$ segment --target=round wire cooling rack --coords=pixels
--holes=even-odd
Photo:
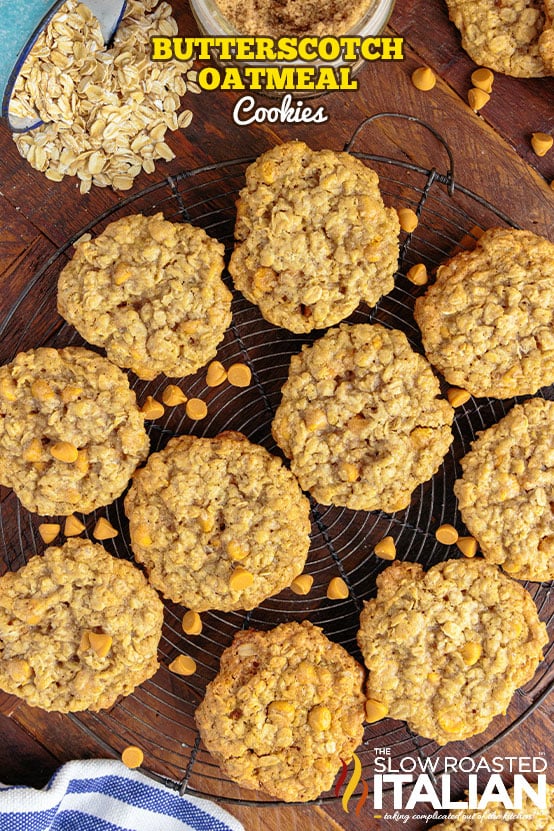
[[[394,536],[399,558],[430,565],[460,555],[457,549],[437,543],[434,530],[443,523],[452,523],[462,535],[466,532],[458,514],[452,489],[459,459],[468,451],[476,432],[498,421],[515,402],[474,398],[455,411],[454,442],[436,476],[415,490],[409,508],[394,514],[358,512],[312,503],[312,542],[306,570],[315,577],[311,593],[301,598],[287,590],[250,612],[204,613],[202,634],[188,637],[180,627],[184,609],[167,601],[158,674],[106,712],[62,715],[71,722],[72,736],[81,731],[85,748],[91,739],[111,757],[131,743],[145,750],[144,771],[179,791],[240,803],[277,804],[227,781],[200,742],[193,715],[208,682],[215,676],[222,650],[230,644],[236,631],[248,627],[268,629],[282,621],[309,619],[360,659],[355,639],[362,602],[375,594],[375,577],[388,564],[372,555],[374,544],[386,534]],[[193,222],[232,249],[236,201],[250,157],[209,165],[168,178],[126,198],[94,220],[57,250],[27,282],[25,289],[0,322],[1,363],[11,360],[18,351],[44,345],[58,347],[85,342],[56,313],[57,275],[71,256],[71,246],[84,232],[100,233],[110,221],[130,213],[162,211],[168,220]],[[419,334],[412,315],[414,297],[425,290],[412,285],[404,276],[411,265],[423,261],[430,271],[455,252],[472,246],[480,228],[515,224],[488,202],[454,182],[454,161],[447,143],[431,127],[412,117],[389,112],[363,121],[346,148],[350,153],[361,128],[380,117],[403,118],[431,130],[448,154],[450,164],[446,173],[386,157],[354,152],[377,171],[385,204],[412,207],[420,219],[415,232],[402,235],[396,287],[372,309],[361,307],[349,318],[349,322],[378,322],[404,331],[413,347],[422,352]],[[151,450],[161,449],[171,435],[186,433],[211,437],[225,429],[237,430],[274,453],[279,453],[271,435],[271,424],[292,355],[321,334],[298,336],[267,323],[253,306],[234,292],[232,323],[217,354],[224,365],[243,360],[252,370],[252,384],[246,388],[205,386],[205,370],[177,382],[189,397],[200,397],[208,403],[208,417],[197,423],[187,418],[183,406],[166,410],[163,417],[150,425]],[[551,644],[533,680],[516,693],[506,716],[496,718],[484,734],[448,746],[448,756],[479,757],[517,726],[545,699],[554,684],[554,648]],[[445,750],[414,734],[402,723],[387,719],[366,727],[363,745],[356,751],[363,765],[362,777],[370,783],[375,747],[388,747],[394,764],[407,755],[436,761],[435,775],[440,773]],[[0,504],[0,542],[4,570],[14,570],[45,549],[37,530],[40,519],[24,510],[10,490],[2,489]],[[113,555],[132,560],[122,498],[85,518],[89,537],[99,516],[105,516],[121,533],[104,544]],[[554,631],[554,600],[550,584],[526,583],[552,638]],[[193,656],[198,672],[186,678],[170,673],[167,665],[181,652]],[[168,380],[141,381],[130,375],[139,402],[148,394],[159,397]],[[341,575],[350,592],[347,600],[329,601],[325,594],[330,578]],[[327,793],[318,802],[334,800],[334,792]],[[542,393],[554,399],[553,387]]]

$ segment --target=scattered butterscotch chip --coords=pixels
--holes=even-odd
[[[237,566],[230,575],[229,580],[229,585],[232,590],[240,591],[250,587],[254,581],[254,577],[252,573],[246,569],[240,566]]]
[[[375,723],[388,715],[388,707],[382,702],[372,699],[367,699],[365,706],[366,720],[367,723]]]
[[[413,232],[418,226],[418,218],[416,213],[410,208],[398,208],[397,211],[401,229],[406,232],[409,233]]]
[[[77,460],[79,451],[72,443],[64,441],[54,443],[50,448],[50,453],[56,460],[65,462],[71,464]]]
[[[140,767],[144,760],[144,755],[142,750],[136,746],[128,746],[122,751],[121,757],[123,764],[130,769],[134,769]]]
[[[314,579],[312,575],[307,574],[303,573],[305,574],[298,575],[292,582],[290,587],[293,592],[298,595],[307,595],[310,591],[312,587]]]
[[[487,104],[490,99],[490,95],[488,93],[481,89],[473,87],[468,92],[468,101],[469,105],[474,112],[478,112]]]
[[[105,540],[114,538],[118,536],[118,532],[105,517],[100,517],[95,525],[93,532],[94,538],[98,540]]]
[[[200,399],[196,398],[190,398],[186,404],[186,415],[193,420],[200,420],[206,417],[208,410],[206,403]]]
[[[375,545],[374,551],[377,557],[383,559],[393,561],[396,557],[396,548],[394,540],[392,536],[386,536]]]
[[[246,387],[250,384],[252,376],[250,368],[246,364],[238,362],[240,363],[235,363],[230,366],[227,372],[227,378],[230,384],[237,387]]]
[[[443,524],[436,530],[435,534],[437,541],[446,545],[451,545],[457,542],[459,538],[458,532],[452,525],[448,524]]]
[[[217,360],[211,362],[208,366],[207,370],[206,381],[207,386],[212,387],[221,385],[227,378],[227,372],[221,363]]]
[[[72,536],[76,536],[80,534],[85,530],[85,526],[76,516],[72,514],[67,517],[65,521],[64,530],[64,534],[68,537]]]
[[[532,134],[531,144],[534,151],[537,156],[544,156],[552,147],[554,142],[554,138],[550,135],[542,132],[536,132]]]
[[[182,628],[185,633],[189,635],[199,635],[202,630],[202,621],[200,616],[197,611],[189,610],[184,614],[182,621]]]
[[[340,577],[334,577],[329,583],[327,590],[327,598],[332,600],[337,599],[346,599],[349,595],[349,590],[344,580]]]
[[[98,657],[103,658],[107,656],[112,646],[113,640],[111,635],[104,633],[97,633],[89,630],[88,634],[88,638],[90,646],[94,651]]]
[[[428,276],[426,266],[422,263],[418,263],[409,269],[406,275],[407,279],[415,285],[425,285],[428,281]]]
[[[196,663],[192,657],[184,655],[180,655],[169,664],[169,670],[177,674],[186,676],[194,674],[196,671],[197,667]]]
[[[168,385],[164,390],[162,394],[162,400],[165,405],[172,407],[186,403],[187,397],[177,385]]]
[[[56,523],[41,523],[38,527],[38,531],[44,543],[48,544],[52,542],[58,535],[61,529],[60,525]]]
[[[140,411],[147,420],[154,420],[163,416],[165,411],[164,406],[150,395],[149,394],[140,409]]]
[[[471,394],[467,390],[460,388],[456,387],[452,387],[447,390],[446,396],[451,406],[455,408],[461,406],[471,399]]]
[[[494,74],[489,68],[479,68],[474,71],[471,76],[471,80],[474,87],[481,90],[490,95],[494,79]]]
[[[421,66],[414,70],[411,77],[412,83],[418,90],[427,91],[433,89],[436,84],[436,77],[434,72],[428,67]]]
[[[472,558],[476,555],[478,549],[478,545],[477,541],[474,537],[470,536],[459,537],[456,541],[456,544],[458,548],[465,557]]]

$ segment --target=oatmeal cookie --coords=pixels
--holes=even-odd
[[[192,374],[216,355],[216,349],[231,321],[231,294],[220,278],[223,268],[223,245],[209,237],[204,230],[185,223],[171,223],[160,213],[153,216],[131,215],[113,222],[95,239],[78,243],[73,257],[60,274],[58,286],[58,311],[89,342],[105,348],[108,356],[117,366],[129,368],[142,379],[151,380],[161,373],[175,378]]]
[[[473,251],[460,253],[437,270],[437,280],[415,304],[415,317],[422,333],[424,348],[429,360],[444,376],[449,383],[467,389],[472,395],[502,398],[534,393],[541,387],[554,382],[554,243],[527,231],[497,228],[488,230],[482,235]]]
[[[144,428],[144,418],[137,406],[134,392],[130,389],[127,376],[108,360],[89,350],[79,347],[67,347],[62,349],[40,348],[18,354],[12,363],[0,367],[0,483],[12,488],[26,509],[44,515],[69,515],[76,510],[86,513],[111,502],[122,493],[138,464],[148,455],[149,441]]]
[[[406,720],[413,731],[440,744],[464,739],[484,731],[495,716],[505,712],[516,689],[531,680],[542,657],[542,649],[548,642],[546,627],[539,619],[533,599],[523,587],[503,574],[496,566],[480,559],[443,561],[426,572],[418,563],[396,562],[377,577],[378,593],[376,598],[366,602],[360,620],[358,642],[369,672],[367,698],[379,703],[391,718]]]
[[[125,501],[125,510],[130,521],[131,544],[137,560],[145,565],[151,583],[167,597],[196,611],[252,609],[266,598],[283,590],[303,570],[309,546],[309,504],[295,479],[279,459],[238,433],[226,432],[212,439],[183,436],[170,440],[163,451],[151,455],[146,466],[137,472]]]
[[[207,687],[205,698],[196,711],[196,719],[203,741],[226,775],[243,787],[258,789],[271,796],[287,801],[309,801],[330,788],[342,759],[347,763],[362,739],[364,718],[363,669],[341,646],[330,641],[317,626],[305,621],[284,623],[269,631],[242,630],[222,655],[219,673]]]
[[[521,808],[507,809],[502,802],[490,802],[486,808],[478,810],[468,809],[451,812],[445,822],[432,827],[433,831],[554,831],[554,785],[546,784],[546,808],[539,808],[524,791],[522,795]],[[507,791],[514,802],[514,788]],[[535,790],[537,785],[532,785]]]
[[[249,301],[258,305],[264,318],[272,323],[298,333],[331,326],[350,315],[363,300],[372,306],[394,287],[394,273],[398,257],[399,222],[396,211],[383,205],[376,173],[351,155],[328,150],[312,151],[302,141],[284,143],[264,153],[246,171],[246,186],[239,195],[235,232],[236,246],[228,266],[235,285]]]
[[[543,60],[540,47],[540,38],[548,24],[544,0],[465,0],[446,0],[450,18],[460,31],[462,39],[462,47],[476,63],[515,77],[539,77],[553,74],[552,66]]]
[[[303,489],[308,491],[321,503],[345,506],[357,510],[381,510],[393,512],[407,507],[414,489],[437,471],[452,441],[453,408],[440,395],[439,384],[425,358],[412,351],[404,333],[378,325],[360,324],[351,326],[342,324],[292,358],[288,378],[282,389],[282,398],[272,425],[274,438],[291,462],[291,469],[298,478]]]
[[[135,687],[154,674],[158,667],[157,648],[161,636],[163,617],[163,605],[140,571],[130,563],[111,557],[102,546],[83,539],[71,539],[60,547],[49,547],[42,556],[35,556],[16,573],[9,572],[0,578],[0,688],[25,700],[28,704],[50,711],[64,712],[105,709],[113,705],[119,695],[129,695]]]
[[[516,579],[541,581],[554,580],[554,518],[552,510],[554,503],[554,402],[536,398],[515,406],[499,423],[480,433],[471,450],[461,461],[463,476],[455,484],[454,489],[463,519],[471,534],[477,538],[484,556],[489,562],[496,563]]]

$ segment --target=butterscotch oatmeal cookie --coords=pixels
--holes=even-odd
[[[477,538],[484,556],[490,562],[499,564],[514,578],[542,581],[554,580],[554,518],[552,510],[554,503],[554,402],[541,399],[530,399],[523,404],[515,406],[499,423],[480,433],[471,450],[461,461],[463,474],[454,487],[462,517],[471,534]]]
[[[413,352],[403,332],[369,324],[348,325],[342,324],[292,358],[288,378],[282,389],[282,398],[272,425],[274,438],[291,462],[291,469],[298,478],[303,489],[309,491],[320,503],[339,505],[358,510],[381,510],[392,512],[406,508],[416,486],[428,480],[437,470],[452,441],[453,408],[440,395],[439,384],[425,358]]]
[[[34,557],[16,573],[9,572],[0,578],[0,689],[23,698],[29,704],[46,710],[64,712],[110,708],[120,695],[129,695],[136,686],[154,674],[158,667],[157,652],[163,621],[163,605],[140,571],[130,563],[111,557],[102,546],[83,539],[72,539],[62,546],[48,548],[43,555]]]
[[[543,59],[538,45],[544,29],[548,26],[544,0],[479,0],[446,0],[450,18],[461,32],[463,48],[476,63],[515,77],[539,77],[552,74],[552,68]]]
[[[229,266],[235,285],[249,301],[258,305],[264,318],[270,322],[298,333],[332,325],[347,317],[363,300],[372,306],[394,287],[394,273],[397,261],[399,225],[396,211],[383,205],[376,173],[351,155],[328,150],[312,151],[302,142],[294,141],[272,148],[257,159],[246,171],[246,186],[239,195],[235,232],[236,245]]]
[[[486,831],[554,831],[554,786],[547,783],[546,788],[546,808],[538,807],[526,792],[522,792],[521,808],[515,806],[515,792],[514,787],[508,790],[509,797],[514,804],[514,808],[508,810],[502,802],[489,802],[486,808],[477,810],[461,810],[451,812],[445,822],[438,825],[433,826],[433,831]],[[537,791],[537,786],[532,784],[533,789]]]
[[[248,630],[237,633],[233,642],[222,654],[219,674],[207,687],[205,698],[196,711],[196,719],[203,741],[226,775],[244,787],[258,789],[271,796],[287,801],[308,801],[330,788],[342,760],[348,762],[362,738],[364,716],[363,669],[341,646],[330,641],[317,626],[305,621],[284,623],[266,632]]]
[[[145,565],[151,583],[167,597],[196,611],[250,609],[288,586],[303,569],[309,546],[309,504],[295,479],[279,459],[238,433],[226,432],[212,439],[183,436],[170,440],[163,451],[151,455],[145,467],[137,472],[125,501],[125,510],[130,522],[131,544],[137,560]]]
[[[378,593],[376,598],[366,602],[360,620],[358,642],[368,669],[367,696],[372,701],[379,702],[390,717],[405,720],[413,731],[440,744],[465,739],[483,731],[495,716],[505,712],[516,689],[531,679],[542,657],[542,649],[548,642],[546,627],[539,619],[533,600],[522,586],[502,574],[497,567],[482,559],[443,561],[426,572],[418,563],[396,562],[377,577]]]
[[[449,383],[467,389],[472,395],[502,398],[534,393],[541,387],[554,382],[554,243],[527,231],[497,228],[488,230],[482,235],[473,251],[460,253],[438,269],[436,282],[415,302],[415,317],[422,333],[424,348],[429,360],[445,377]]]
[[[131,368],[140,378],[150,380],[160,373],[176,377],[192,374],[215,356],[217,347],[231,321],[231,293],[220,278],[224,267],[222,244],[209,237],[204,230],[186,223],[178,224],[167,221],[160,212],[153,216],[131,215],[113,222],[95,239],[78,243],[73,257],[60,274],[58,286],[58,311],[88,341],[105,348],[108,356],[118,366]]]
[[[138,464],[148,455],[149,443],[144,427],[144,419],[137,406],[135,396],[124,373],[105,358],[81,347],[67,347],[62,349],[42,348],[19,353],[12,363],[0,367],[0,483],[12,488],[26,509],[44,515],[69,515],[76,510],[86,513],[111,502],[122,493]]]

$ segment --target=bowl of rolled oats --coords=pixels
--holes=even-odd
[[[40,115],[27,99],[25,107],[16,99],[12,102],[15,88],[22,89],[19,73],[29,71],[29,58],[32,53],[35,59],[39,56],[45,59],[48,45],[43,34],[55,16],[60,40],[54,60],[59,70],[67,68],[71,62],[70,56],[73,48],[72,33],[65,25],[65,19],[60,12],[66,0],[26,0],[22,3],[15,0],[2,9],[0,24],[0,39],[3,47],[0,56],[1,107],[3,116],[7,117],[12,131],[21,132],[32,129],[42,121]],[[88,20],[94,17],[104,43],[110,42],[124,13],[126,0],[84,0],[80,16],[83,29]]]
[[[91,11],[91,3],[106,4],[116,0],[65,0],[56,10],[36,39],[15,81],[9,103],[9,118],[34,120],[33,129],[12,134],[21,156],[52,181],[59,182],[66,176],[76,177],[81,194],[87,193],[93,185],[127,191],[141,172],[153,173],[157,160],[171,160],[175,155],[165,140],[165,132],[185,128],[193,118],[190,109],[180,112],[182,96],[188,91],[199,91],[192,76],[187,85],[187,74],[191,72],[192,62],[169,61],[162,63],[150,61],[150,38],[155,35],[172,36],[178,33],[171,6],[162,0],[127,0],[112,40],[106,41],[100,19]]]

